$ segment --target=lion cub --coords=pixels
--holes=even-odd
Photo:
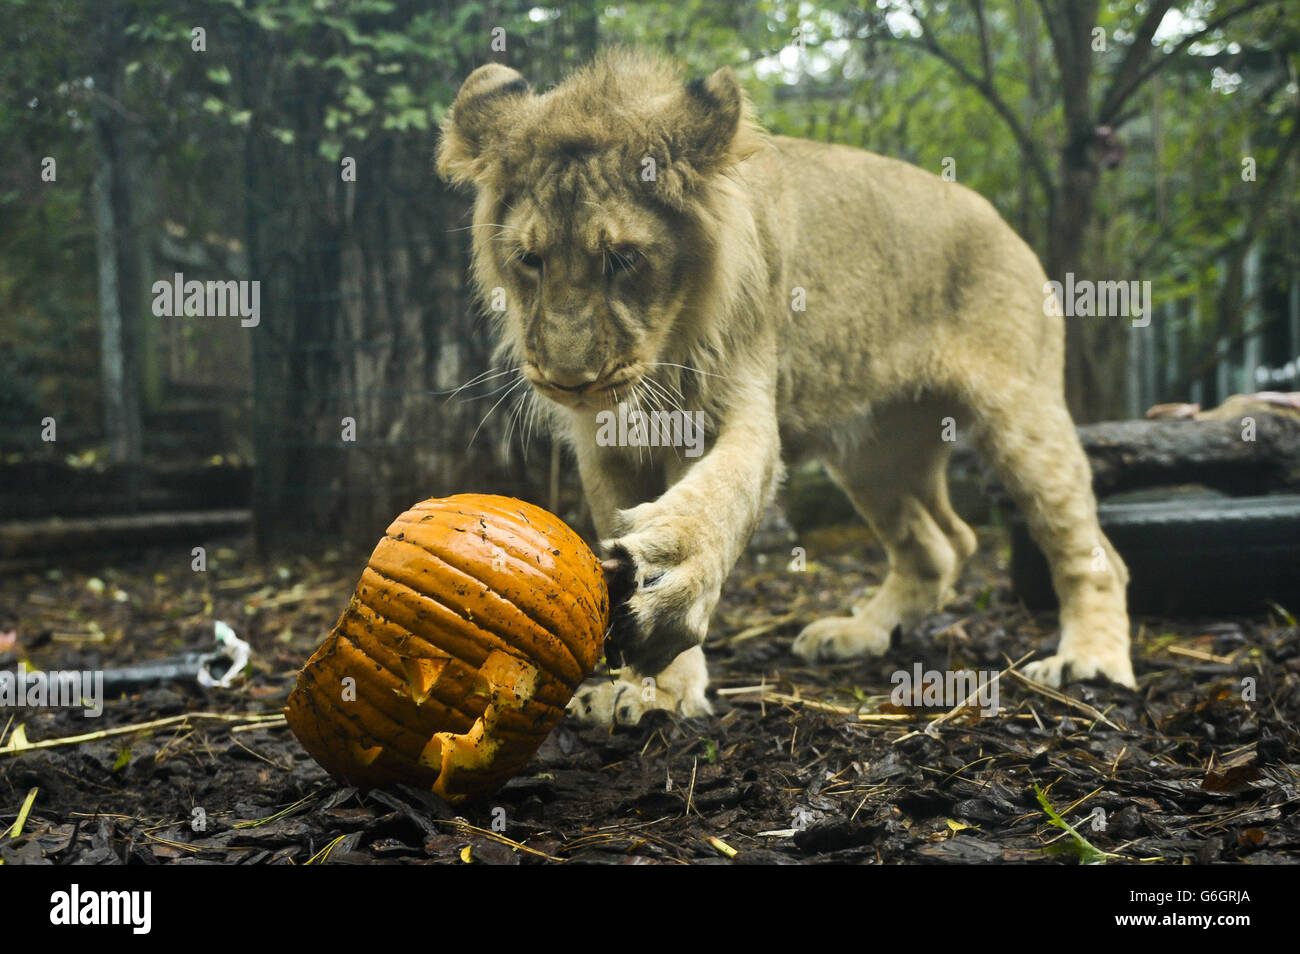
[[[980,195],[917,168],[853,148],[763,134],[730,68],[684,85],[672,67],[654,56],[621,51],[606,55],[546,93],[536,94],[518,72],[496,63],[477,68],[465,81],[443,126],[436,167],[447,180],[475,188],[473,278],[485,300],[504,293],[505,309],[495,311],[501,358],[526,377],[557,434],[573,448],[599,533],[630,591],[615,630],[626,662],[619,681],[585,686],[570,706],[582,718],[635,722],[647,708],[671,708],[689,716],[709,713],[703,641],[724,581],[780,482],[785,462],[818,456],[884,544],[890,565],[884,585],[845,615],[812,621],[793,644],[805,659],[842,659],[886,652],[894,628],[910,627],[939,608],[975,546],[975,536],[950,508],[945,473],[952,424],[966,425],[1027,518],[1032,535],[1048,557],[1061,606],[1061,637],[1056,653],[1025,668],[1043,682],[1102,676],[1132,687],[1125,566],[1098,527],[1089,469],[1063,398],[1063,319],[1044,314],[1044,272],[1033,253]]]

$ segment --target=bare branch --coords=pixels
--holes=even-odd
[[[971,5],[975,15],[977,23],[983,75],[987,81],[991,82],[993,77],[991,50],[983,0],[971,0]]]
[[[1049,201],[1054,194],[1055,186],[1049,166],[1040,146],[1024,127],[1016,114],[998,92],[991,78],[979,77],[959,58],[939,42],[928,23],[915,4],[909,3],[908,11],[921,27],[921,39],[896,35],[890,30],[890,37],[897,42],[924,50],[944,63],[965,83],[980,93],[1007,125],[1026,160],[1041,184]]]
[[[1041,16],[1049,35],[1049,40],[1053,49],[1059,56],[1059,51],[1067,45],[1065,38],[1061,31],[1061,26],[1065,21],[1065,15],[1049,0],[1038,0]]]
[[[1151,28],[1151,33],[1145,33],[1150,15],[1143,23],[1136,38],[1117,71],[1098,113],[1098,124],[1116,126],[1118,113],[1126,101],[1155,73],[1177,57],[1189,47],[1229,22],[1248,12],[1276,2],[1276,0],[1246,0],[1242,4],[1208,21],[1203,29],[1187,36],[1177,44],[1171,52],[1148,63],[1152,51],[1151,40],[1159,21]]]
[[[1095,124],[1092,118],[1089,91],[1093,63],[1090,42],[1091,31],[1096,24],[1098,8],[1097,0],[1074,0],[1068,3],[1056,4],[1040,0],[1058,66],[1062,103],[1068,135],[1067,148],[1080,148],[1090,137]]]
[[[1153,49],[1151,41],[1166,13],[1172,5],[1172,0],[1153,0],[1147,13],[1137,30],[1133,41],[1128,47],[1122,60],[1114,72],[1110,85],[1102,100],[1101,116],[1113,116],[1116,110],[1112,108],[1112,101],[1118,90],[1125,89],[1132,83],[1149,57]],[[1106,124],[1107,120],[1101,120],[1101,124]]]

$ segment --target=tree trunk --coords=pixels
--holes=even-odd
[[[119,91],[120,10],[115,6],[108,9],[104,24],[103,57],[95,75],[95,96],[92,107],[92,131],[95,159],[92,189],[97,262],[100,321],[101,367],[105,434],[111,459],[120,463],[136,462],[140,456],[141,430],[139,414],[137,361],[135,353],[132,316],[124,306],[123,279],[133,280],[123,271],[121,257],[123,227],[129,223],[129,213],[123,214],[127,204],[119,154],[122,132],[120,117],[106,104]]]
[[[1095,125],[1092,91],[1093,66],[1097,55],[1092,48],[1092,31],[1097,24],[1098,6],[1096,0],[1051,4],[1054,9],[1045,16],[1060,74],[1066,139],[1060,155],[1057,190],[1050,203],[1046,269],[1051,278],[1064,283],[1069,272],[1078,280],[1098,280],[1111,277],[1094,274],[1085,259],[1100,172],[1092,147]],[[1080,423],[1121,416],[1126,412],[1124,390],[1113,385],[1125,379],[1126,351],[1115,320],[1072,317],[1066,316],[1066,394],[1072,413]]]

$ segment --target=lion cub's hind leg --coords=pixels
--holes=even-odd
[[[1025,665],[1024,674],[1053,686],[1065,679],[1087,679],[1100,675],[1127,687],[1136,686],[1130,658],[1129,622],[1126,607],[1127,568],[1099,527],[1089,465],[1060,391],[1042,386],[1017,391],[985,389],[976,411],[976,439],[980,450],[1025,517],[1030,534],[1048,559],[1054,587],[1061,605],[1061,638],[1055,655]]]
[[[933,404],[907,406],[877,419],[871,443],[841,456],[827,468],[881,541],[889,558],[889,572],[879,590],[855,604],[850,616],[824,618],[808,625],[794,642],[793,652],[809,660],[841,659],[885,653],[895,628],[912,629],[926,616],[941,608],[977,543],[973,532],[952,510],[947,491],[946,466],[951,445],[942,439],[942,422],[947,413]]]

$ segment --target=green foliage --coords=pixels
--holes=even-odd
[[[619,42],[663,48],[698,76],[726,63],[738,69],[764,123],[775,132],[847,143],[906,159],[936,173],[951,158],[958,180],[985,194],[1041,254],[1047,244],[1049,194],[991,100],[920,43],[918,21],[907,2],[654,0],[633,3],[368,0],[0,0],[0,170],[0,402],[7,424],[26,424],[38,408],[56,408],[92,426],[97,367],[94,248],[89,199],[94,157],[88,123],[95,107],[113,109],[138,133],[160,195],[156,223],[177,223],[188,235],[217,235],[246,243],[249,217],[266,214],[247,193],[246,168],[282,177],[303,203],[337,185],[337,160],[432,152],[437,128],[466,72],[493,57],[515,64],[542,90],[597,46]],[[1264,175],[1295,120],[1295,75],[1300,26],[1281,4],[1266,3],[1180,56],[1139,89],[1116,124],[1126,152],[1116,168],[1101,171],[1087,257],[1096,270],[1152,279],[1156,302],[1200,300],[1199,325],[1185,307],[1178,314],[1186,342],[1217,333],[1214,297],[1226,249],[1243,234],[1256,183],[1242,181],[1241,157],[1251,155]],[[980,5],[936,0],[915,5],[950,57],[987,81],[1047,161],[1052,176],[1067,138],[1060,96],[1061,74],[1039,3],[993,0]],[[1098,19],[1108,44],[1093,60],[1096,99],[1125,56],[1144,10],[1130,3],[1102,2]],[[1260,226],[1285,253],[1275,267],[1282,275],[1300,268],[1294,243],[1281,240],[1294,225],[1297,199],[1293,187],[1267,209]],[[1210,1],[1178,5],[1187,24],[1209,19],[1227,7]],[[59,183],[41,183],[38,166],[45,155],[58,158]],[[508,50],[497,54],[489,46],[493,27],[506,30]],[[206,53],[191,49],[191,29],[206,30]],[[405,189],[438,190],[431,174]],[[984,10],[985,61],[975,9]],[[1160,40],[1170,52],[1180,36],[1174,30]],[[111,92],[95,87],[95,76],[112,80]]]
[[[1038,802],[1048,818],[1051,825],[1065,832],[1069,836],[1066,841],[1053,846],[1056,851],[1068,853],[1078,858],[1080,864],[1103,864],[1108,860],[1117,856],[1097,848],[1093,845],[1071,825],[1063,819],[1048,800],[1045,794],[1035,782],[1034,791]]]

